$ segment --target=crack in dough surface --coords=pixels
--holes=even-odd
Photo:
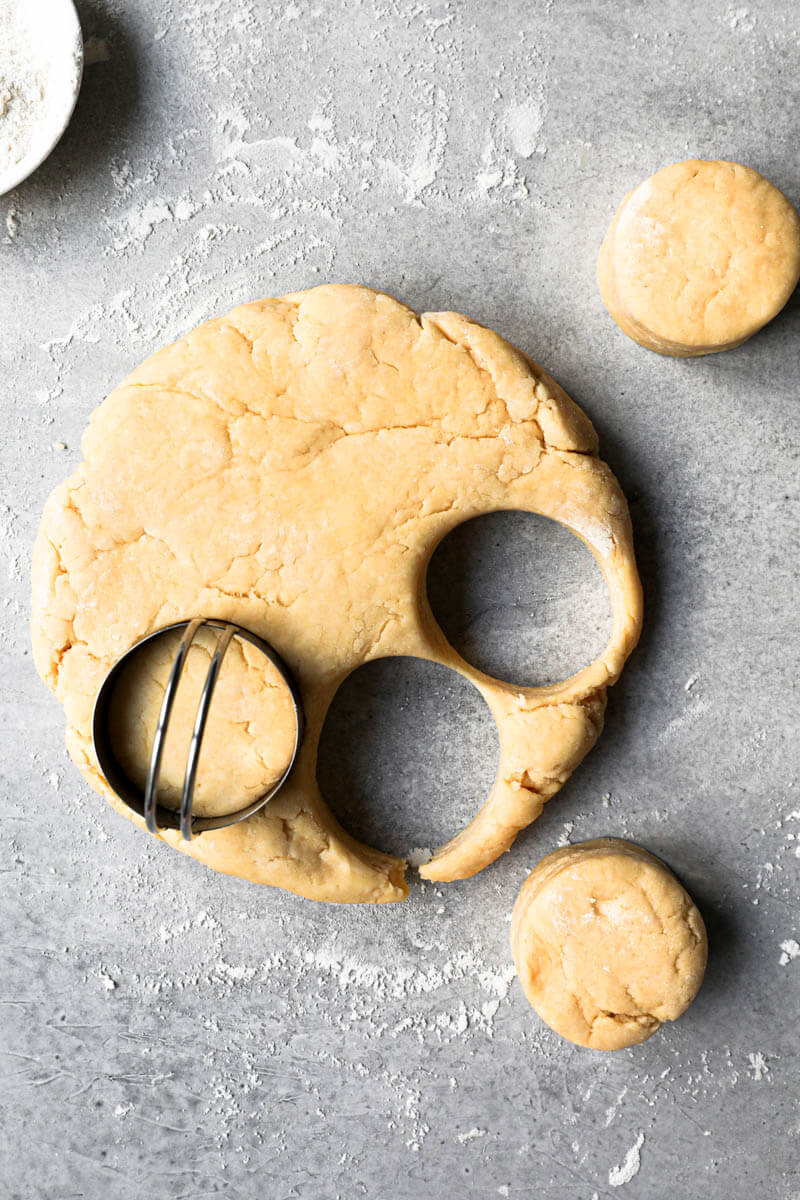
[[[543,370],[492,332],[453,312],[419,316],[389,297],[357,286],[328,286],[245,305],[196,329],[142,363],[95,411],[83,440],[84,461],[46,504],[34,555],[32,632],[36,667],[66,708],[68,750],[91,784],[127,816],[98,771],[89,737],[92,703],[107,669],[138,639],[158,628],[196,615],[235,621],[267,640],[285,659],[301,687],[307,730],[290,780],[267,807],[246,821],[183,843],[170,831],[162,839],[218,870],[328,901],[383,902],[405,898],[404,861],[363,846],[343,831],[328,810],[315,779],[317,747],[326,712],[338,687],[353,669],[372,658],[405,654],[441,663],[470,678],[491,707],[500,736],[500,765],[491,794],[473,822],[420,869],[430,879],[449,880],[473,875],[502,853],[568,777],[600,735],[606,695],[639,636],[642,608],[627,506],[615,478],[597,455],[597,436],[588,418]],[[604,573],[611,600],[613,628],[609,644],[596,661],[568,680],[542,688],[521,688],[490,679],[458,657],[433,619],[425,594],[425,572],[436,545],[454,526],[474,516],[504,509],[526,510],[559,520],[588,545]]]
[[[687,1009],[701,985],[707,958],[706,932],[699,912],[681,884],[661,861],[639,846],[619,839],[598,839],[561,848],[542,859],[523,885],[513,909],[511,943],[516,969],[526,997],[540,1017],[561,1036],[577,1044],[599,1050],[614,1050],[646,1040],[667,1020],[675,1020]]]

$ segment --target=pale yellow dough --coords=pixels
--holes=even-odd
[[[285,658],[299,685],[308,724],[290,780],[270,805],[245,822],[183,842],[171,831],[163,839],[215,869],[326,901],[383,902],[405,898],[404,862],[360,844],[340,829],[319,792],[315,776],[318,741],[326,713],[338,687],[353,669],[372,658],[406,654],[446,664],[473,681],[497,719],[500,743],[499,772],[490,796],[473,822],[420,869],[428,879],[449,880],[473,875],[507,849],[577,766],[601,732],[607,686],[615,681],[640,632],[641,600],[626,502],[609,468],[597,458],[597,436],[587,417],[543,371],[498,336],[459,314],[417,315],[387,296],[351,286],[327,286],[277,299],[251,303],[200,327],[140,365],[95,411],[83,440],[84,462],[47,502],[34,554],[32,632],[37,668],[65,706],[68,750],[91,783],[126,815],[98,772],[89,737],[94,696],[108,668],[132,643],[151,630],[194,615],[228,618],[260,634]],[[601,657],[572,678],[549,687],[522,688],[494,681],[464,662],[447,643],[429,611],[425,589],[426,566],[440,538],[467,518],[499,509],[525,509],[560,521],[590,546],[607,580],[613,615],[612,637]]]
[[[527,999],[540,1017],[556,1032],[573,1043],[598,1050],[614,1050],[645,1041],[667,1020],[675,1020],[688,1008],[702,983],[707,957],[707,939],[702,917],[687,892],[664,863],[639,846],[619,839],[598,839],[565,847],[545,856],[529,876],[519,894],[512,914],[511,943],[516,970]]]
[[[601,246],[598,262],[598,283],[604,303],[623,332],[643,346],[666,356],[699,356],[735,347],[758,331],[784,307],[800,277],[800,218],[785,196],[758,172],[732,162],[691,160],[670,165],[643,182],[623,199]]]

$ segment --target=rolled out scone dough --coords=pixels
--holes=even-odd
[[[602,243],[598,261],[598,283],[604,303],[623,332],[643,346],[663,355],[690,357],[714,353],[737,346],[759,330],[783,308],[800,278],[800,217],[783,194],[755,170],[732,162],[691,160],[666,166],[625,196]]]
[[[194,615],[232,620],[266,639],[286,661],[300,687],[307,729],[291,776],[273,802],[245,822],[183,842],[171,831],[163,840],[218,870],[327,901],[384,902],[405,898],[404,862],[362,845],[339,827],[315,782],[317,747],[326,712],[339,686],[352,670],[371,659],[404,654],[445,664],[471,680],[487,701],[499,727],[500,763],[492,793],[473,821],[420,869],[431,880],[469,877],[505,851],[577,766],[601,732],[606,694],[639,636],[642,609],[626,502],[609,468],[597,458],[597,437],[589,420],[550,377],[497,335],[459,314],[417,315],[387,296],[352,286],[326,286],[245,306],[201,326],[140,365],[95,411],[83,440],[84,463],[49,497],[34,553],[32,634],[37,668],[66,708],[68,749],[92,785],[128,816],[100,775],[91,747],[90,720],[95,694],[110,664],[147,632]],[[612,636],[602,656],[573,677],[548,687],[522,688],[493,680],[467,664],[448,644],[430,612],[425,589],[426,568],[438,541],[463,520],[500,509],[523,509],[561,521],[588,545],[605,575],[612,607]]]
[[[706,966],[707,942],[702,917],[686,891],[665,864],[638,845],[618,839],[598,839],[565,847],[546,856],[531,873],[519,893],[512,915],[511,946],[517,972],[526,997],[539,1016],[558,1034],[576,1044],[598,1050],[614,1050],[645,1041],[667,1020],[674,1020],[686,1010],[699,989]]]

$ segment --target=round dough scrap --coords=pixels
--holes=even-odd
[[[675,1020],[687,1009],[701,986],[707,960],[707,940],[703,920],[692,899],[665,864],[641,847],[619,839],[604,838],[566,846],[546,856],[529,875],[517,898],[512,915],[511,944],[515,966],[526,997],[541,1019],[562,1037],[576,1044],[598,1050],[614,1050],[645,1041],[667,1020]]]
[[[737,346],[758,331],[782,309],[800,279],[800,217],[785,196],[756,170],[731,162],[690,160],[665,167],[630,192],[623,200],[602,243],[598,261],[598,284],[604,304],[622,330],[641,345],[663,355],[690,357],[714,353]]]
[[[34,553],[32,629],[36,666],[66,708],[68,749],[93,786],[129,817],[108,789],[93,757],[90,722],[94,697],[109,666],[147,632],[196,615],[234,621],[264,638],[285,660],[300,688],[306,720],[305,736],[290,778],[270,804],[244,822],[183,842],[170,830],[162,839],[215,869],[326,901],[383,902],[405,898],[404,862],[362,845],[342,830],[326,806],[316,781],[317,746],[330,701],[351,670],[374,658],[405,654],[444,664],[473,681],[498,723],[501,761],[491,794],[474,820],[420,869],[431,880],[472,876],[506,850],[577,766],[601,732],[606,695],[638,638],[642,609],[627,505],[614,476],[597,455],[597,435],[588,419],[547,374],[496,334],[454,313],[418,315],[389,297],[358,286],[327,286],[247,305],[196,329],[142,364],[96,409],[83,440],[84,463],[49,497]],[[547,687],[521,688],[491,679],[465,662],[445,640],[424,594],[427,565],[437,544],[456,524],[501,509],[528,510],[562,522],[589,546],[606,578],[612,609],[612,638],[598,659],[571,678]]]

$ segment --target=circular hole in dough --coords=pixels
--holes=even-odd
[[[511,944],[516,970],[528,1001],[550,1028],[572,1043],[600,1050],[615,1050],[647,1040],[666,1020],[674,1020],[686,1010],[700,987],[706,966],[707,942],[703,919],[687,892],[665,864],[638,845],[618,839],[599,839],[571,845],[547,855],[530,874],[517,897],[512,916]]]
[[[289,689],[273,664],[254,646],[235,636],[222,662],[202,743],[193,802],[195,816],[221,816],[240,811],[276,784],[290,762],[295,740],[295,719]],[[147,643],[123,665],[110,701],[109,726],[115,755],[122,769],[136,786],[144,791],[157,721],[167,682],[183,630],[168,631]],[[176,811],[179,807],[190,741],[200,695],[218,639],[211,629],[200,629],[187,654],[165,740],[159,784],[159,803]]]
[[[449,533],[436,549],[427,572],[428,598],[434,615],[450,643],[465,660],[490,676],[521,686],[539,686],[567,679],[600,655],[611,634],[611,607],[601,570],[586,546],[563,525],[532,513],[501,511],[467,521]]]
[[[497,773],[499,750],[497,728],[486,701],[469,681],[443,665],[405,657],[376,660],[356,669],[340,687],[329,710],[320,741],[317,775],[322,793],[344,828],[361,840],[378,842],[392,853],[407,856],[413,850],[434,847],[471,819],[484,802]]]
[[[758,331],[784,307],[800,277],[800,217],[785,196],[756,170],[732,162],[691,160],[666,166],[629,193],[623,200],[602,243],[598,261],[598,283],[604,303],[622,330],[641,345],[666,356],[699,356],[735,347]]]

